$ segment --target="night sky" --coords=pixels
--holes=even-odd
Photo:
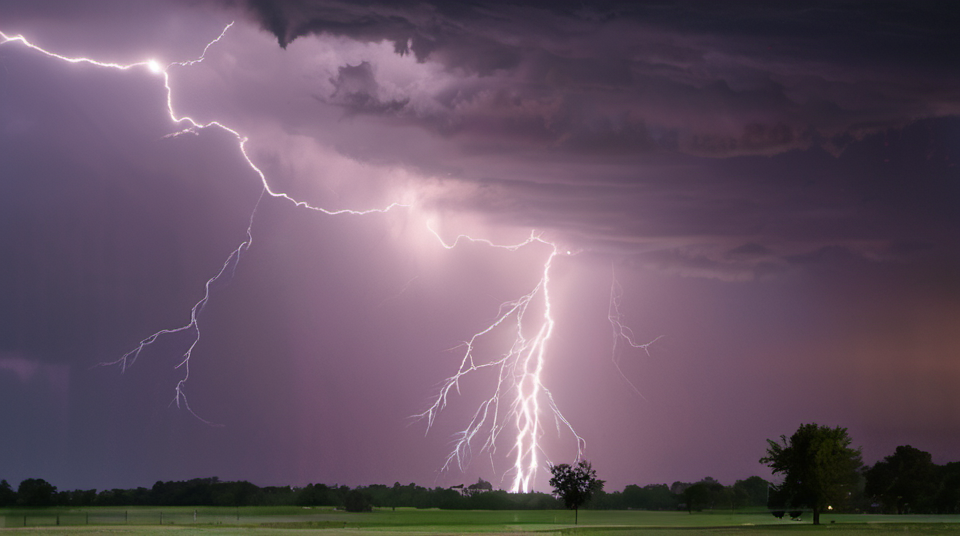
[[[44,478],[61,489],[133,487],[206,476],[268,485],[410,483],[447,486],[483,478],[507,489],[514,431],[506,425],[492,454],[478,437],[464,468],[441,471],[456,435],[496,387],[497,372],[488,368],[464,377],[431,428],[411,417],[428,409],[465,354],[462,344],[496,320],[501,306],[534,290],[555,245],[548,286],[553,326],[541,378],[608,488],[714,477],[724,483],[770,472],[758,462],[767,443],[807,422],[846,427],[870,464],[905,444],[931,452],[936,463],[960,460],[960,9],[948,2],[619,2],[137,1],[0,1],[0,31],[61,55],[127,64],[155,60],[167,70],[175,112],[203,123],[218,121],[249,139],[244,147],[274,195],[244,158],[235,135],[217,126],[187,132],[168,115],[164,77],[141,65],[127,70],[63,62],[10,40],[0,50],[0,479]],[[190,408],[174,402],[190,331],[161,337],[125,369],[110,365],[153,333],[186,325],[206,283],[237,250],[198,316],[201,333],[183,389]],[[544,408],[541,462],[571,462],[577,454],[576,437]],[[494,361],[511,347],[511,329],[497,329],[477,347],[477,360]],[[543,240],[513,251],[464,240],[447,250],[434,231],[449,245],[461,234],[509,245],[536,233]],[[615,337],[610,318],[612,295],[623,323],[647,352]],[[384,213],[331,215],[295,205],[292,199],[332,211],[394,208]],[[542,290],[525,320],[528,335],[545,312]],[[236,21],[198,64],[173,64],[197,59],[230,21]],[[534,488],[546,491],[548,472],[540,470]]]

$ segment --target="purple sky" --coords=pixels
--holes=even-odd
[[[193,413],[170,404],[185,369],[174,368],[191,339],[184,334],[161,337],[126,372],[94,365],[117,359],[154,331],[184,326],[207,281],[242,242],[263,185],[229,132],[213,127],[182,135],[167,113],[163,78],[142,67],[124,71],[64,62],[10,41],[0,51],[0,479],[44,478],[63,489],[150,486],[155,481],[211,476],[268,485],[310,483],[451,485],[483,478],[508,488],[512,430],[505,428],[493,457],[476,447],[465,470],[440,471],[454,438],[497,384],[490,369],[465,378],[431,429],[409,417],[427,409],[464,354],[460,344],[496,319],[499,306],[534,289],[552,248],[539,242],[514,252],[468,242],[445,250],[430,229],[450,242],[463,233],[507,243],[536,232],[565,252],[552,262],[549,288],[555,325],[541,377],[608,488],[714,477],[724,483],[769,472],[758,463],[766,442],[807,422],[846,427],[870,464],[904,443],[931,452],[937,463],[960,460],[960,39],[954,6],[932,2],[799,2],[790,4],[687,2],[461,2],[196,2],[0,0],[0,31],[60,54],[120,63],[193,61],[230,21],[236,22],[198,64],[168,67],[175,111],[203,122],[217,120],[249,138],[247,152],[274,191],[328,210],[364,210],[405,203],[383,215],[326,215],[269,195],[259,205],[251,229],[254,239],[234,271],[219,280],[199,318],[201,333],[185,388]],[[622,290],[620,314],[640,343],[658,339],[647,352],[614,344],[608,315],[614,274]],[[543,452],[554,463],[573,461],[577,440],[544,412]],[[500,330],[480,345],[478,359],[494,359],[510,348],[510,332]],[[533,487],[547,489],[544,470]]]

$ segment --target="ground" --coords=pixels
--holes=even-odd
[[[450,510],[382,509],[366,514],[353,514],[325,508],[274,507],[270,508],[98,508],[30,510],[0,510],[3,532],[12,534],[65,535],[157,535],[176,536],[244,534],[260,536],[310,534],[364,536],[470,534],[516,534],[543,533],[578,536],[596,534],[619,536],[641,532],[646,536],[724,535],[755,535],[827,532],[836,535],[876,536],[913,534],[960,535],[960,516],[897,516],[826,514],[818,528],[805,521],[777,520],[765,512],[715,512],[688,514],[684,512],[610,511],[585,510],[581,512],[580,526],[572,526],[572,512],[563,510],[505,511],[460,511]]]

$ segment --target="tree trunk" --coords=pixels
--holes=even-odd
[[[814,506],[813,509],[813,524],[815,525],[819,525],[820,523],[820,511],[818,507]]]
[[[575,525],[579,524],[578,523],[578,508],[575,508]]]

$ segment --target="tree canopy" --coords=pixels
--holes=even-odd
[[[775,490],[775,495],[790,508],[808,507],[813,511],[813,524],[819,524],[820,513],[829,507],[843,503],[856,486],[862,464],[860,448],[850,448],[851,441],[845,428],[840,427],[832,428],[811,423],[802,425],[791,437],[781,436],[781,441],[768,440],[767,454],[759,460],[770,467],[774,474],[783,474],[784,480]]]
[[[18,506],[37,507],[51,506],[55,504],[56,492],[56,487],[42,479],[37,479],[29,478],[21,482],[17,492],[17,502]]]
[[[4,479],[0,481],[0,508],[4,508],[16,504],[17,494],[12,488],[10,484]]]
[[[931,454],[907,445],[896,447],[894,454],[885,458],[866,471],[866,481],[865,494],[879,501],[884,509],[901,514],[919,511],[929,511],[928,503],[932,501],[937,490],[936,466],[933,462]]]
[[[566,508],[575,510],[575,525],[578,521],[578,509],[591,498],[593,494],[603,490],[604,481],[597,478],[596,472],[588,461],[582,459],[574,466],[567,464],[551,465],[550,470],[553,476],[549,482],[554,489],[554,494],[563,501]]]

